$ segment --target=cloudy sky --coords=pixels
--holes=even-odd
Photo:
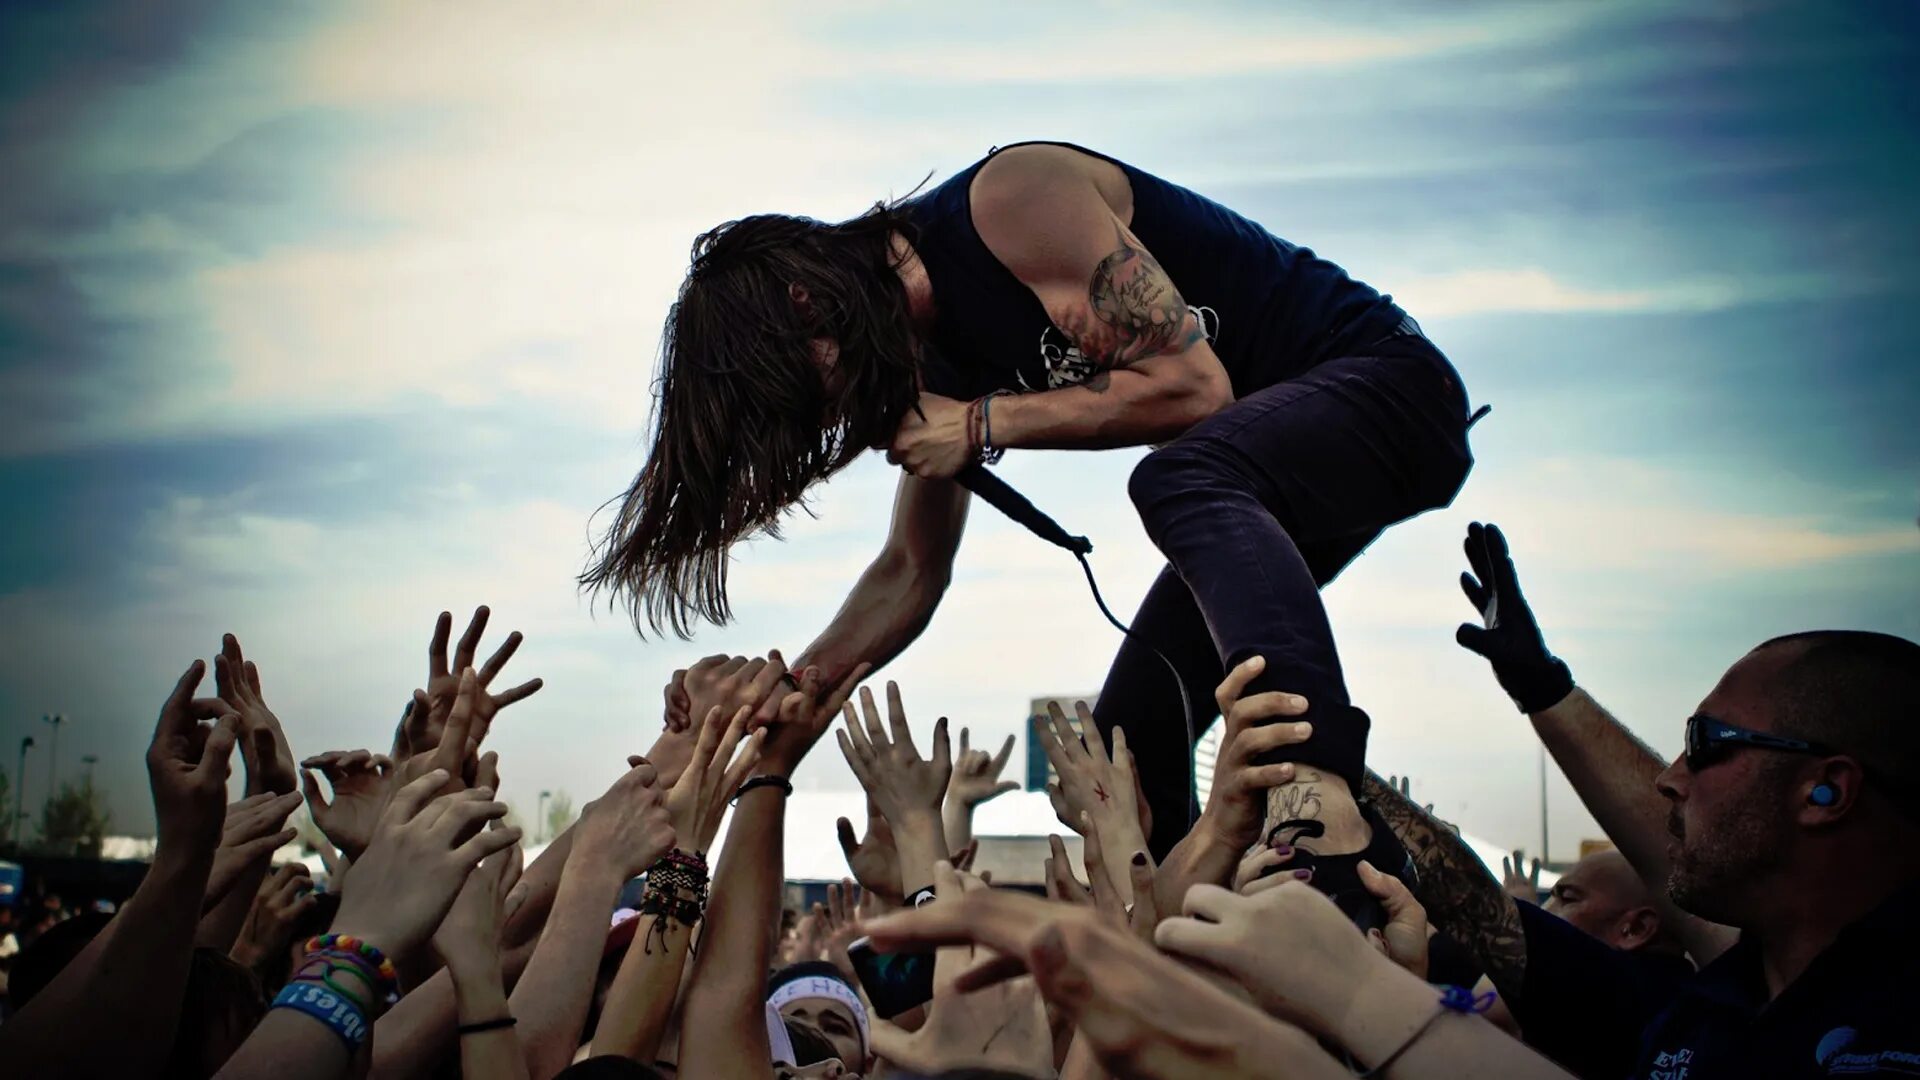
[[[301,753],[385,743],[438,611],[487,603],[528,641],[508,672],[549,684],[496,728],[509,798],[529,809],[543,787],[589,799],[652,739],[664,677],[700,654],[802,647],[879,544],[894,475],[866,461],[825,487],[787,541],[739,552],[737,624],[684,643],[647,642],[574,591],[596,510],[639,466],[660,320],[698,230],[740,213],[776,209],[838,217],[966,166],[993,145],[1041,136],[1091,144],[1226,202],[1401,299],[1496,411],[1474,431],[1479,467],[1455,506],[1394,530],[1326,593],[1357,700],[1376,716],[1373,760],[1475,833],[1515,845],[1538,836],[1534,741],[1479,661],[1453,646],[1462,527],[1475,517],[1504,523],[1552,642],[1582,679],[1664,753],[1677,750],[1681,721],[1729,662],[1768,634],[1830,624],[1920,635],[1920,376],[1907,319],[1920,295],[1911,179],[1920,161],[1920,21],[1910,3],[1461,4],[1095,4],[659,3],[33,5],[0,13],[0,484],[9,523],[0,544],[0,761],[33,733],[29,804],[45,791],[46,712],[63,712],[62,773],[93,753],[120,832],[151,826],[140,757],[158,704],[181,667],[236,631]],[[1019,727],[1029,696],[1096,688],[1115,643],[1065,556],[978,512],[949,598],[927,635],[893,670],[923,722],[943,713],[993,739]],[[1003,471],[1072,529],[1090,534],[1108,594],[1129,609],[1159,565],[1123,495],[1134,453],[1014,455]],[[1554,855],[1596,831],[1555,779]],[[853,778],[829,746],[803,769],[802,786],[845,791]]]

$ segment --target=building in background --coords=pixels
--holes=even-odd
[[[1083,700],[1091,707],[1097,702],[1097,695],[1080,695],[1062,694],[1031,698],[1026,729],[1026,741],[1024,790],[1031,792],[1044,792],[1055,775],[1045,752],[1042,732],[1049,725],[1048,704],[1056,700],[1061,703],[1073,732],[1079,735],[1080,725],[1072,703]]]

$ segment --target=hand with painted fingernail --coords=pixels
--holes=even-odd
[[[1294,848],[1284,843],[1262,844],[1249,852],[1236,869],[1232,885],[1233,891],[1246,895],[1260,881],[1277,872],[1294,858]]]

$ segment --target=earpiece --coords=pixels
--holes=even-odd
[[[1836,792],[1830,785],[1822,783],[1814,786],[1809,794],[1809,800],[1814,806],[1825,807],[1833,805],[1836,800]]]

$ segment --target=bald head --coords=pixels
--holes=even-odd
[[[1766,660],[1764,677],[1775,703],[1773,730],[1819,743],[1871,763],[1881,776],[1898,788],[1920,783],[1920,644],[1893,635],[1864,631],[1823,630],[1770,639],[1754,650],[1748,660]]]
[[[1650,891],[1622,853],[1610,848],[1587,855],[1557,881],[1544,908],[1585,932],[1615,948],[1632,949],[1652,944],[1660,935],[1660,922]]]

